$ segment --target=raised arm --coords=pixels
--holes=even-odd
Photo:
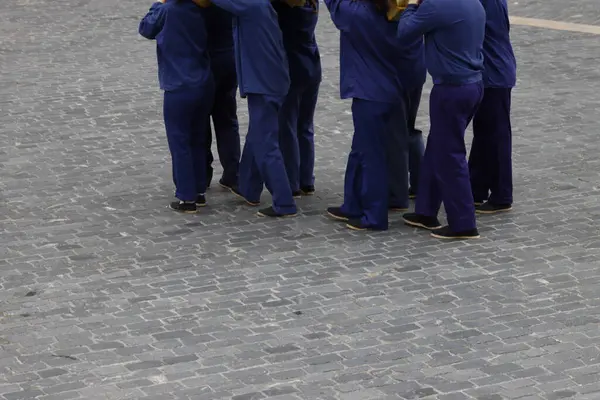
[[[340,31],[344,31],[348,32],[350,29],[352,15],[354,12],[354,8],[358,2],[355,2],[355,4],[351,4],[351,0],[324,0],[326,5],[328,9],[332,20],[334,24]]]
[[[400,17],[397,34],[403,44],[412,44],[421,36],[441,26],[443,22],[442,16],[443,11],[439,11],[435,0],[425,0],[419,5],[417,5],[417,0],[411,0],[405,10]]]
[[[155,39],[162,29],[164,25],[165,18],[165,14],[164,5],[162,2],[155,2],[151,7],[149,11],[140,22],[138,30],[140,35],[146,38],[151,40]]]

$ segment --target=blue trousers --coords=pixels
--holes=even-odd
[[[176,186],[176,197],[183,201],[195,201],[198,194],[206,192],[206,127],[213,101],[214,89],[213,82],[204,87],[182,88],[175,91],[165,91],[163,107],[164,119],[168,143],[172,159],[173,179]]]
[[[215,81],[215,89],[214,102],[211,112],[219,159],[223,169],[222,182],[229,186],[238,186],[238,171],[241,151],[236,99],[237,87],[237,79],[234,56],[233,52],[224,52],[211,54],[211,65]],[[213,174],[212,164],[214,159],[211,149],[212,135],[209,119],[207,130],[207,182],[210,186]]]
[[[388,198],[389,194],[388,171],[386,152],[391,123],[395,114],[396,105],[392,104],[370,101],[354,98],[352,104],[352,111],[354,126],[354,134],[346,168],[344,188],[344,202],[341,208],[343,213],[353,218],[360,218],[365,226],[372,229],[383,230],[388,229]]]
[[[425,146],[421,130],[416,129],[416,120],[420,104],[423,86],[418,86],[417,88],[409,90],[407,94],[408,110],[408,127],[409,139],[408,137],[409,159],[410,186],[416,194],[418,192],[418,186],[420,174],[420,170],[423,158]]]
[[[249,127],[240,163],[239,191],[247,200],[259,203],[264,184],[273,197],[273,209],[277,212],[283,214],[293,214],[297,211],[295,202],[293,198],[282,155],[279,146],[279,114],[284,98],[280,97],[258,94],[247,94],[249,117]]]
[[[455,232],[461,232],[476,228],[475,211],[466,157],[466,149],[464,139],[466,129],[473,117],[481,101],[483,94],[483,84],[479,82],[460,86],[440,85],[434,85],[430,97],[430,131],[425,151],[419,186],[419,192],[416,202],[416,213],[427,216],[436,217],[443,201],[450,229]]]
[[[389,189],[389,206],[397,208],[408,208],[409,204],[409,155],[408,96],[400,101],[394,107],[386,137],[386,152],[388,169]]]
[[[292,85],[281,108],[279,123],[280,128],[279,141],[291,189],[294,193],[302,188],[314,185],[314,164],[315,160],[314,139],[314,117],[318,96],[320,81],[304,86]]]
[[[488,201],[493,204],[504,205],[513,203],[512,160],[512,133],[510,116],[511,106],[511,88],[485,88],[482,102],[473,120],[473,128],[474,136],[469,157],[469,166],[471,183],[474,200],[478,202]]]

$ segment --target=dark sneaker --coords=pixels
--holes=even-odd
[[[247,199],[240,193],[238,188],[236,187],[234,187],[230,189],[231,193],[232,193],[241,199],[245,201],[248,205],[253,206],[259,206],[260,204],[260,202],[254,202],[250,201]]]
[[[170,208],[178,212],[192,214],[197,213],[197,207],[195,203],[196,202],[194,202],[175,201],[170,204]]]
[[[408,225],[425,229],[430,230],[438,229],[442,227],[441,223],[439,221],[436,217],[430,217],[414,213],[408,213],[403,215],[404,222]]]
[[[359,231],[363,231],[368,229],[368,227],[363,224],[362,219],[358,218],[356,219],[351,219],[347,221],[346,227],[353,230]]]
[[[452,231],[449,226],[445,226],[441,228],[436,229],[431,232],[431,236],[435,238],[441,239],[452,240],[456,240],[477,239],[481,237],[477,229],[467,230],[469,231],[456,232]]]
[[[409,188],[409,199],[416,199],[417,195],[416,191],[415,191],[411,188]]]
[[[196,206],[199,207],[205,207],[207,204],[206,200],[205,195],[200,195],[200,193],[197,197],[196,202]]]
[[[301,198],[304,193],[301,191],[300,190],[292,192],[292,197],[296,199]]]
[[[314,195],[315,193],[315,187],[313,186],[305,186],[300,188],[303,195],[307,196]]]
[[[510,204],[493,204],[489,202],[480,205],[476,207],[476,213],[481,214],[494,214],[502,212],[506,212],[512,210],[512,205]]]
[[[223,179],[222,179],[217,183],[223,188],[231,191],[234,187],[235,189],[235,185],[231,185],[223,181]]]
[[[341,211],[341,207],[331,207],[327,209],[327,214],[332,218],[336,220],[343,221],[348,221],[350,218],[345,214]]]
[[[259,210],[257,214],[262,217],[280,218],[285,217],[292,217],[296,215],[296,213],[288,214],[282,214],[277,212],[272,208],[274,207],[270,207],[263,209]]]
[[[390,206],[388,207],[389,211],[398,212],[404,212],[408,210],[408,208],[404,207],[394,206]]]

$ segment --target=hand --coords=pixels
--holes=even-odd
[[[163,4],[166,3],[166,0],[158,0],[158,2],[163,3]]]
[[[193,0],[193,1],[196,5],[200,7],[205,8],[209,7],[211,4],[210,0]]]
[[[408,4],[419,5],[421,2],[421,0],[409,0],[408,3]]]
[[[284,0],[287,5],[291,7],[301,7],[305,5],[305,0]]]

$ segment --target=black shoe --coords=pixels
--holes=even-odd
[[[408,208],[404,207],[393,206],[389,206],[388,209],[389,211],[398,212],[404,212],[408,210]]]
[[[480,205],[476,207],[476,213],[481,214],[493,214],[502,212],[506,212],[512,210],[512,205],[510,204],[493,204],[489,202]]]
[[[301,191],[300,190],[292,192],[292,197],[296,199],[301,198],[304,193]]]
[[[282,218],[283,217],[292,217],[296,215],[296,213],[288,214],[282,214],[277,212],[272,208],[274,207],[270,207],[263,209],[259,210],[257,214],[262,217]]]
[[[408,213],[403,215],[404,222],[408,225],[425,229],[430,230],[438,229],[442,227],[441,223],[439,221],[436,217],[430,217],[414,213]]]
[[[315,193],[315,187],[313,186],[305,186],[300,188],[303,195],[307,196],[314,195]]]
[[[347,221],[346,227],[353,230],[360,231],[368,230],[369,228],[363,223],[361,218],[357,218],[355,219],[351,219]]]
[[[480,238],[479,232],[476,228],[471,230],[459,232],[453,232],[448,225],[443,227],[436,229],[431,232],[431,236],[440,239],[455,240],[476,239]]]
[[[223,179],[222,179],[218,182],[221,187],[228,190],[232,190],[237,185],[231,185],[223,181]]]
[[[241,199],[245,201],[248,205],[253,206],[259,206],[260,204],[260,202],[252,202],[247,199],[240,193],[238,188],[236,187],[234,187],[230,189],[231,193],[232,193]]]
[[[345,214],[341,211],[341,207],[331,207],[327,209],[327,214],[332,218],[336,220],[343,221],[349,221],[350,218]]]
[[[200,195],[200,193],[197,197],[196,202],[195,202],[197,207],[205,207],[207,204],[206,200],[205,195]]]
[[[194,202],[175,201],[170,204],[170,208],[173,210],[178,212],[192,214],[197,213],[197,207],[195,202]]]
[[[411,188],[409,188],[409,199],[416,199],[417,195],[416,191],[415,191]]]

